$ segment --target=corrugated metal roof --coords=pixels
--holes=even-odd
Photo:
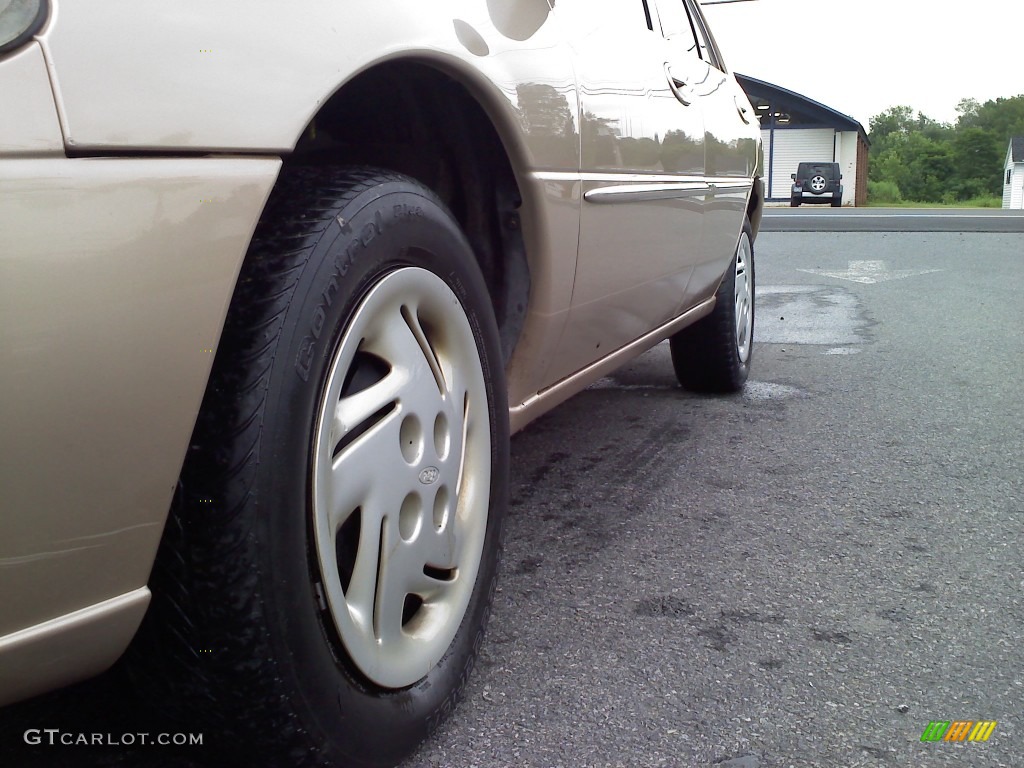
[[[772,102],[781,102],[797,107],[823,124],[841,131],[857,131],[867,142],[867,133],[862,125],[853,118],[821,103],[800,94],[770,83],[734,72],[735,77],[750,99],[759,98]]]

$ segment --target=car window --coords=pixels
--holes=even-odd
[[[838,176],[837,165],[830,163],[800,163],[798,169],[798,176],[803,177],[815,174],[821,174],[828,177]]]
[[[659,17],[663,36],[674,44],[680,49],[699,56],[699,44],[690,17],[683,0],[661,0],[658,5]]]
[[[705,20],[698,6],[688,0],[678,0],[685,5],[692,27],[693,32],[698,44],[700,57],[709,64],[724,72],[725,67],[718,49]]]
[[[650,31],[654,30],[650,8],[648,0],[642,0],[643,8],[647,26]]]
[[[632,34],[636,32],[646,33],[654,30],[650,7],[653,0],[632,0],[628,2],[606,2],[596,3],[591,0],[567,0],[557,4],[558,12],[566,18],[574,36],[587,37],[596,33],[611,30]]]

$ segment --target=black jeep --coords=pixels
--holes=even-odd
[[[791,207],[798,207],[802,202],[813,203],[823,203],[830,202],[833,208],[842,206],[843,187],[840,183],[842,177],[838,163],[830,162],[800,162],[797,173],[790,175],[794,182],[791,193]]]

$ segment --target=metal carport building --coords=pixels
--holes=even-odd
[[[839,163],[844,185],[843,205],[864,206],[867,200],[868,152],[869,144],[866,131],[856,120],[825,105],[787,89],[744,75],[736,74],[736,78],[754,107],[760,121],[764,148],[766,196],[769,202],[789,202],[792,182],[791,175],[802,161],[826,161]]]

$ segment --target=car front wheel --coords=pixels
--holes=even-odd
[[[495,585],[508,475],[507,402],[497,330],[483,277],[459,225],[432,192],[411,179],[387,172],[302,170],[282,177],[255,236],[232,305],[182,478],[180,499],[164,539],[153,581],[155,605],[146,623],[165,651],[153,660],[190,710],[239,738],[230,745],[248,755],[246,765],[383,766],[400,762],[452,710],[477,656]]]

